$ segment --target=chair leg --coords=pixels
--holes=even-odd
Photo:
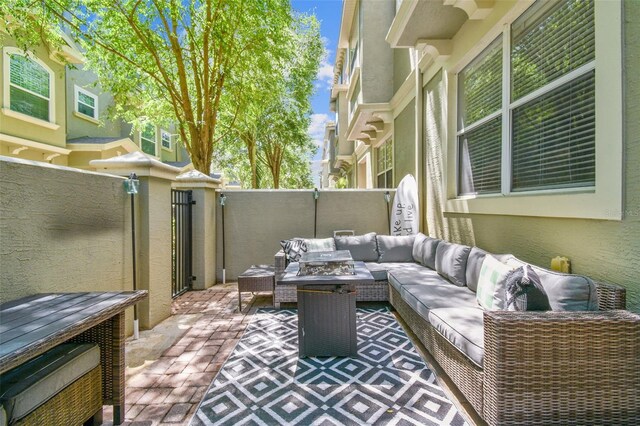
[[[242,312],[242,306],[241,297],[241,293],[239,289],[238,292],[238,312]]]

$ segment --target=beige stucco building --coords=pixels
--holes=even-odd
[[[632,288],[630,306],[640,307],[638,276],[640,272],[640,138],[640,77],[636,70],[640,64],[640,2],[626,0],[586,1],[561,0],[445,1],[404,0],[400,1],[345,0],[330,102],[336,113],[335,133],[325,163],[327,182],[346,176],[350,188],[394,187],[408,172],[415,176],[419,184],[424,231],[434,236],[480,246],[492,252],[509,252],[545,267],[556,254],[570,257],[574,271]]]
[[[113,119],[108,116],[108,108],[114,104],[113,96],[101,90],[94,73],[83,69],[84,56],[70,39],[60,52],[49,53],[43,45],[28,53],[17,47],[15,42],[4,33],[0,32],[1,51],[0,60],[1,79],[0,92],[2,107],[0,114],[0,155],[92,170],[89,164],[91,160],[110,158],[136,151],[142,151],[156,159],[182,167],[190,163],[187,152],[178,139],[174,126],[159,127],[150,120],[147,126],[140,131],[120,119]]]

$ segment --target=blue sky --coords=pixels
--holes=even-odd
[[[319,181],[320,162],[322,154],[322,144],[324,136],[324,124],[330,120],[334,120],[335,114],[329,110],[330,87],[333,80],[333,66],[339,33],[342,8],[342,0],[291,0],[292,7],[298,11],[316,15],[321,25],[321,32],[327,53],[320,66],[315,85],[316,91],[312,99],[313,112],[309,129],[309,134],[319,148],[312,161],[312,177],[314,184],[318,185]]]

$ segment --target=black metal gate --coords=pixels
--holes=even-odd
[[[171,190],[172,222],[172,297],[176,297],[191,288],[192,281],[196,278],[192,274],[192,204],[195,204],[192,198],[192,190]]]

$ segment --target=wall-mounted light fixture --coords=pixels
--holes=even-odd
[[[139,186],[140,182],[136,174],[132,172],[129,176],[129,178],[124,181],[125,192],[130,195],[131,224],[132,246],[132,262],[133,284],[133,291],[137,290],[137,281],[136,258],[136,248],[135,225],[134,197],[139,191]],[[137,304],[134,307],[134,338],[136,341],[139,337],[139,326]]]
[[[225,211],[224,209],[226,201],[226,195],[222,192],[219,197],[219,202],[221,206],[221,216],[222,222],[221,224],[222,230],[222,280],[223,284],[226,284],[226,264],[225,241]]]
[[[314,238],[316,238],[317,234],[317,208],[318,204],[319,192],[318,188],[314,188],[313,194],[314,202]]]
[[[388,224],[389,232],[391,233],[390,214],[390,208],[389,204],[391,200],[391,196],[389,191],[386,191],[384,194],[384,199],[386,203],[386,207],[388,219]]]

